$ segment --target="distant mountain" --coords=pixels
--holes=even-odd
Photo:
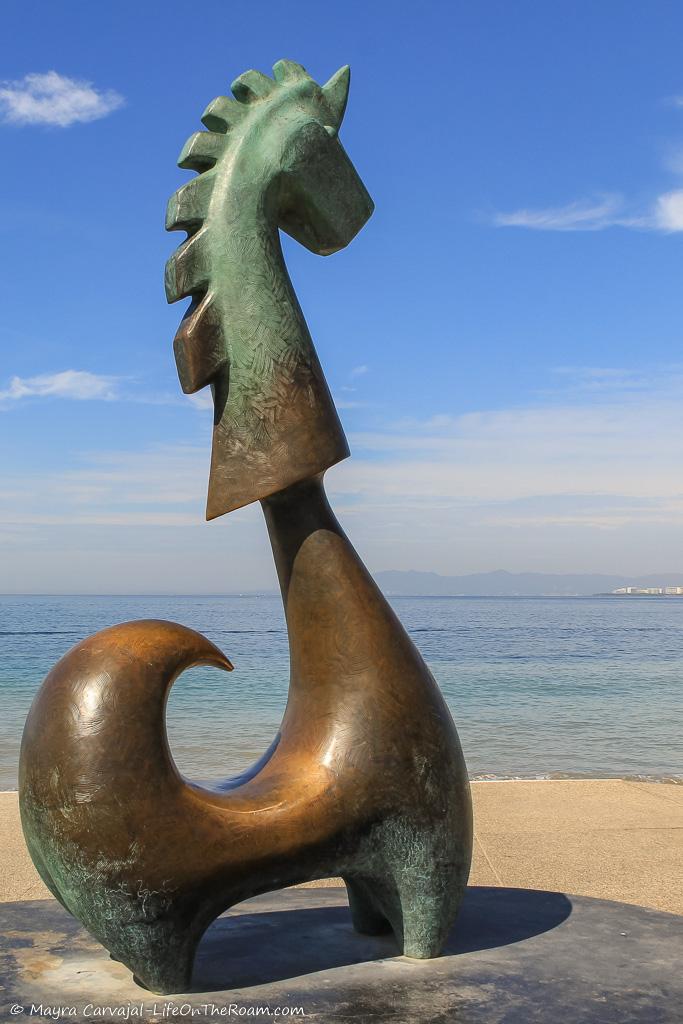
[[[511,573],[502,570],[458,576],[446,576],[431,572],[389,570],[376,573],[375,578],[382,590],[388,595],[421,596],[588,596],[611,591],[624,586],[650,587],[683,585],[683,572],[636,577],[596,574]]]

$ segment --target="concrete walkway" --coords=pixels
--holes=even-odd
[[[475,848],[471,884],[482,886],[501,886],[550,890],[627,902],[683,915],[683,786],[616,780],[476,782],[472,784],[475,812]],[[51,898],[34,869],[22,840],[17,793],[0,793],[0,902]],[[327,884],[339,884],[339,880],[329,880]]]
[[[564,781],[487,783],[474,784],[476,852],[475,856],[476,884],[546,889],[631,903],[683,915],[683,786],[614,780]]]

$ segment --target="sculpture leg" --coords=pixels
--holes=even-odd
[[[353,923],[357,931],[367,934],[379,934],[390,928],[403,955],[419,959],[436,957],[440,955],[456,916],[465,888],[468,865],[459,861],[446,825],[427,831],[409,822],[395,820],[381,826],[358,854],[359,874],[345,877]]]
[[[396,894],[396,905],[386,909],[391,918],[396,919],[400,932],[395,928],[397,940],[405,956],[421,959],[438,957],[441,953],[460,906],[465,887],[465,880],[452,862],[445,862],[436,855],[431,843],[425,842],[421,848],[413,849],[411,858],[403,864],[393,866],[393,878]]]
[[[391,930],[391,925],[379,906],[373,895],[373,882],[360,878],[344,878],[344,881],[346,886],[353,925],[356,931],[362,934],[373,935],[383,934]]]
[[[399,893],[403,934],[400,943],[404,956],[420,959],[427,959],[437,957],[441,954],[455,917],[455,910],[444,894],[443,886],[435,883],[435,878],[413,879],[402,886]]]
[[[193,964],[197,943],[196,931],[185,923],[167,917],[157,922],[129,927],[113,941],[103,943],[111,950],[111,958],[125,964],[132,973],[138,984],[154,993],[167,994],[186,992],[190,990]]]
[[[458,901],[445,900],[443,883],[433,877],[427,876],[419,879],[407,878],[397,885],[395,881],[352,882],[345,879],[354,929],[363,934],[377,935],[391,930],[403,955],[413,958],[426,959],[437,957],[441,954],[456,914]]]

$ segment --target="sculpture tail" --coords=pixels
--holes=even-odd
[[[182,782],[171,757],[167,742],[164,716],[167,693],[179,674],[190,667],[206,663],[230,671],[233,666],[221,651],[199,633],[175,623],[159,620],[144,620],[117,625],[93,635],[69,651],[50,672],[29,713],[23,737],[20,766],[22,790],[32,788],[45,805],[84,804],[112,800],[112,794],[136,796],[141,782],[157,791]]]
[[[167,693],[179,673],[193,665],[208,664],[228,670],[233,667],[226,657],[202,635],[170,621],[145,620],[120,624],[90,637],[69,651],[48,675],[31,708],[22,739],[19,782],[20,806],[25,838],[36,867],[52,892],[117,958],[128,964],[149,987],[161,992],[188,988],[195,946],[207,922],[196,920],[196,908],[186,892],[184,859],[195,832],[195,821],[187,806],[193,802],[193,787],[180,776],[168,748],[164,716]]]

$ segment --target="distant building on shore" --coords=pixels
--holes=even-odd
[[[615,589],[611,593],[616,595],[655,596],[683,596],[683,585],[681,586],[655,587],[647,588],[629,586]]]

